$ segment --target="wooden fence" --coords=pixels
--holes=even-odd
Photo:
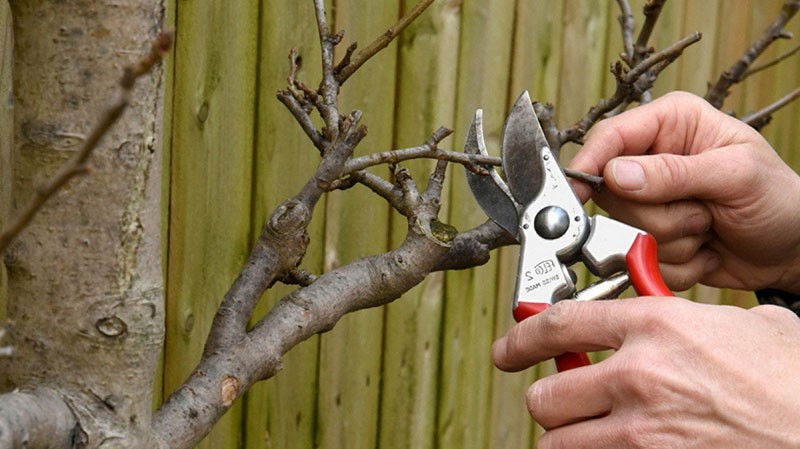
[[[279,375],[257,386],[231,410],[203,444],[203,448],[460,448],[531,448],[540,429],[533,425],[523,405],[524,392],[533,379],[552,370],[547,366],[519,374],[503,374],[491,366],[490,343],[511,326],[509,299],[514,287],[515,248],[495,252],[489,264],[473,270],[435,274],[394,304],[349,315],[330,332],[307,341],[290,352]],[[313,87],[319,80],[319,53],[311,0],[174,1],[170,12],[177,34],[167,96],[164,209],[167,226],[167,335],[162,389],[166,395],[184,380],[199,358],[215,308],[248,254],[248,248],[271,210],[303,185],[317,161],[316,151],[274,95],[286,82],[289,50],[296,47],[304,62],[299,77]],[[350,80],[341,92],[344,109],[361,109],[370,132],[360,149],[363,153],[419,145],[440,125],[457,130],[442,146],[459,150],[476,107],[485,110],[488,146],[498,148],[501,126],[511,102],[525,88],[536,99],[556,104],[559,125],[571,124],[614,87],[608,68],[621,50],[616,2],[581,0],[437,0],[415,25]],[[659,49],[696,30],[704,37],[659,78],[656,94],[678,89],[701,93],[777,15],[782,1],[668,1],[653,40]],[[330,195],[318,206],[310,230],[312,245],[302,267],[320,273],[365,255],[386,251],[401,240],[404,225],[380,199],[359,187]],[[365,46],[414,4],[416,0],[332,0],[329,22],[346,33],[340,52],[353,40]],[[724,109],[742,113],[766,105],[800,84],[800,66],[795,58],[750,79],[729,98]],[[466,189],[462,170],[452,166],[442,220],[464,229],[486,220]],[[778,113],[764,133],[789,162],[800,167],[800,103]],[[753,305],[752,294],[699,287],[685,294],[702,301]],[[261,314],[288,289],[278,288],[264,297]],[[797,41],[786,41],[769,52],[772,57],[791,48]],[[431,167],[429,162],[409,164],[418,174]],[[634,2],[637,21],[641,24],[641,0]],[[800,31],[800,18],[789,29]]]

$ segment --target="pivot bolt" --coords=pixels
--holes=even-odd
[[[534,220],[534,228],[539,235],[546,239],[555,239],[560,237],[565,234],[569,227],[570,222],[568,213],[560,207],[556,206],[548,206],[538,212]]]

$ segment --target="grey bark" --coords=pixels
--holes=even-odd
[[[336,100],[342,83],[359,67],[432,1],[425,0],[362,52],[335,63],[332,52],[343,36],[329,33],[322,0],[314,0],[322,50],[323,78],[316,92],[294,78],[298,61],[293,58],[289,87],[278,95],[323,154],[319,167],[300,192],[277,209],[265,227],[246,265],[223,299],[203,355],[193,373],[151,418],[152,381],[164,332],[160,226],[160,124],[162,88],[159,73],[141,82],[125,118],[105,137],[93,160],[93,176],[75,181],[57,195],[4,256],[9,276],[0,278],[0,295],[7,294],[10,341],[16,352],[0,361],[0,443],[0,447],[192,448],[251,385],[278,372],[283,354],[308,337],[330,329],[347,313],[392,302],[435,270],[467,268],[487,262],[491,249],[511,243],[511,237],[491,222],[460,234],[437,220],[447,159],[474,168],[476,162],[435,148],[446,133],[436,133],[419,151],[399,150],[358,161],[351,156],[367,130],[358,125],[360,113],[341,114]],[[120,68],[141,56],[161,26],[164,14],[163,1],[130,0],[123,2],[32,0],[13,2],[15,42],[13,135],[0,146],[0,230],[7,208],[13,215],[42,180],[75,152],[115,89]],[[308,240],[305,230],[318,200],[330,190],[346,188],[360,182],[381,196],[408,220],[408,236],[399,249],[371,256],[316,277],[285,298],[255,326],[249,327],[251,315],[264,290],[291,275],[303,257]],[[544,107],[544,125],[558,146],[565,141],[580,141],[588,128],[607,113],[612,114],[645,97],[654,79],[697,38],[691,37],[657,54],[638,50],[639,61],[630,70],[616,69],[618,92],[589,110],[586,116],[569,130],[558,130],[552,119],[552,108]],[[409,157],[441,157],[425,192],[419,192],[409,174],[396,167],[392,182],[362,171],[367,167]],[[0,108],[0,134],[8,134],[12,114]],[[317,131],[308,115],[316,107],[326,126]],[[2,81],[7,79],[11,56],[3,53]]]
[[[49,203],[4,255],[8,273],[8,339],[15,349],[13,357],[0,359],[0,375],[5,385],[25,389],[26,395],[15,392],[0,396],[0,429],[17,432],[16,441],[27,441],[27,447],[153,447],[149,433],[152,384],[163,336],[163,287],[160,244],[160,159],[161,76],[156,74],[140,81],[125,117],[104,138],[91,161],[93,175],[74,180]],[[122,67],[142,57],[161,25],[165,11],[161,1],[136,0],[117,2],[25,0],[11,3],[14,20],[14,94],[13,199],[10,215],[21,208],[39,183],[74,154],[117,89]],[[42,445],[24,434],[33,434],[24,424],[37,422],[36,435],[61,434]],[[51,420],[37,419],[46,407],[51,413]],[[74,423],[65,440],[64,423]]]
[[[11,150],[13,143],[12,77],[13,53],[13,39],[11,13],[9,5],[6,1],[0,1],[0,229],[4,229],[6,225],[6,218],[10,207],[12,179]],[[5,304],[7,281],[5,266],[0,258],[0,318],[5,316]],[[0,347],[4,343],[0,339]]]

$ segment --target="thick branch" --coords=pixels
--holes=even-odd
[[[55,391],[41,388],[34,390],[19,390],[0,395],[0,449],[67,447],[73,447],[73,432],[78,422],[67,404]]]
[[[218,351],[223,351],[245,338],[247,325],[253,310],[263,294],[269,287],[299,265],[306,251],[309,239],[306,230],[311,218],[311,213],[306,204],[290,199],[277,208],[262,232],[247,261],[223,299],[214,319],[204,352],[206,356]]]
[[[213,425],[248,388],[257,381],[271,377],[280,370],[282,356],[299,343],[318,333],[332,329],[341,317],[350,312],[385,304],[397,298],[423,280],[447,249],[447,244],[430,237],[428,233],[418,230],[411,232],[401,247],[388,253],[362,259],[318,277],[315,282],[288,295],[242,340],[220,352],[208,354],[184,385],[170,397],[154,417],[154,431],[162,448],[183,449],[192,447],[209,432]]]
[[[489,260],[491,251],[500,247],[517,243],[513,237],[495,223],[490,220],[477,227],[460,234],[452,241],[450,249],[437,263],[433,271],[457,270],[466,269],[485,264]]]

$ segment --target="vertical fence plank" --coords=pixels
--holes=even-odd
[[[490,362],[490,348],[494,335],[497,260],[495,254],[489,263],[477,269],[446,273],[446,289],[437,439],[438,447],[483,448],[488,444],[490,410],[486,405],[490,395],[493,368]],[[483,108],[487,145],[496,153],[499,149],[499,141],[503,121],[507,113],[514,3],[506,0],[489,2],[469,0],[461,4],[461,26],[457,89],[457,109],[455,115],[455,141],[463,144],[467,130],[477,108]],[[450,223],[461,229],[466,229],[485,221],[486,217],[477,206],[463,175],[453,175],[450,180]],[[492,30],[505,30],[502,34]]]
[[[12,89],[13,45],[13,29],[11,12],[7,1],[0,1],[0,230],[4,229],[9,218],[13,177],[12,163],[13,139],[14,132],[13,128]],[[6,313],[7,275],[5,265],[0,256],[0,320],[5,319]]]
[[[255,175],[253,231],[261,230],[269,214],[280,202],[297,193],[312,173],[319,159],[318,153],[287,110],[275,97],[275,92],[285,88],[289,67],[287,57],[291,48],[296,49],[303,62],[297,75],[298,79],[312,86],[317,84],[319,79],[319,47],[312,2],[308,1],[282,0],[268,0],[262,4],[260,40],[257,137],[254,169]],[[246,400],[245,449],[279,448],[314,448],[317,384],[317,369],[319,337],[313,337],[292,350],[283,359],[283,370],[270,380],[256,385],[248,394]],[[322,266],[324,207],[322,202],[315,211],[315,216],[308,230],[310,241],[309,249],[301,266],[313,273],[320,273]],[[263,316],[281,297],[293,288],[276,285],[268,293],[254,313],[255,318]]]
[[[244,410],[236,407],[207,440],[203,447],[436,448],[530,447],[541,432],[524,412],[524,391],[535,376],[553,372],[549,365],[525,374],[508,375],[495,370],[489,358],[491,341],[510,327],[509,303],[514,287],[516,248],[494,252],[490,263],[474,270],[436,274],[389,307],[350,314],[330,333],[301,344],[284,358],[285,371],[248,393]],[[287,50],[297,46],[305,62],[299,77],[314,86],[318,79],[318,48],[310,1],[263,0],[259,16],[255,0],[245,3],[210,5],[180,2],[175,65],[168,280],[168,333],[165,390],[170,391],[196,363],[216,304],[246,255],[249,242],[275,204],[296,191],[316,164],[315,151],[272,95],[285,84]],[[421,144],[438,125],[453,126],[457,133],[442,146],[460,149],[476,107],[485,110],[487,143],[492,151],[498,151],[502,125],[510,104],[524,88],[536,99],[556,103],[559,127],[570,125],[613,88],[607,69],[619,51],[616,2],[495,0],[439,0],[401,39],[352,78],[342,91],[343,110],[361,109],[370,132],[360,151],[375,151]],[[652,40],[657,50],[699,28],[705,37],[684,55],[685,59],[661,74],[654,94],[681,88],[701,94],[722,68],[728,67],[777,12],[782,0],[744,7],[730,2],[668,1]],[[335,193],[317,210],[310,231],[313,244],[302,266],[317,273],[399,244],[405,231],[404,218],[390,215],[384,203],[357,186],[346,193]],[[347,33],[339,51],[355,39],[364,47],[416,1],[338,0],[328,20]],[[740,113],[777,97],[800,83],[800,66],[790,61],[744,86],[754,93],[734,94],[728,103]],[[441,218],[463,230],[486,220],[465,185],[462,167],[449,168],[449,192]],[[766,134],[787,160],[799,164],[797,121],[800,104],[778,113]],[[705,301],[751,305],[752,293],[694,290],[691,294]],[[420,185],[424,185],[431,161],[408,163]],[[257,313],[264,313],[289,288],[278,288],[266,296]],[[632,2],[640,26],[643,0]],[[567,161],[576,149],[568,148],[562,159]]]
[[[564,14],[561,31],[562,55],[559,77],[559,87],[556,112],[559,125],[563,128],[577,122],[588,110],[589,106],[596,103],[605,93],[605,80],[608,73],[609,62],[606,58],[607,39],[611,7],[616,6],[610,2],[587,2],[579,0],[565,0],[564,5]],[[573,144],[562,148],[561,160],[565,162],[570,160],[577,150]]]
[[[335,448],[372,449],[376,445],[379,404],[383,309],[371,309],[343,317],[333,331],[322,336],[321,348],[318,429],[318,444],[320,448]],[[335,192],[327,196],[326,214],[325,271],[330,270],[357,258],[386,251],[388,244],[388,208],[385,202],[363,187],[357,187],[346,192]],[[392,142],[393,112],[395,84],[396,44],[380,53],[357,72],[342,89],[340,103],[343,113],[357,108],[363,112],[362,124],[369,126],[369,133],[356,151],[363,152],[389,148]],[[397,21],[399,6],[398,2],[378,2],[367,0],[350,0],[337,3],[330,20],[337,30],[345,30],[345,41],[336,48],[340,58],[348,43],[356,41],[365,46]]]
[[[437,384],[441,346],[440,338],[444,273],[434,273],[420,285],[386,307],[381,392],[379,445],[380,449],[435,448],[435,435]],[[451,126],[455,102],[455,90],[452,84],[457,68],[459,17],[457,8],[452,1],[434,3],[400,38],[398,61],[394,148],[400,148],[421,145],[438,126]],[[402,165],[409,170],[420,188],[424,188],[435,161],[408,161]],[[408,227],[406,218],[394,213],[392,217],[392,247],[402,244]],[[459,166],[450,166],[448,176],[463,176]],[[416,4],[417,0],[402,1],[404,12]],[[460,143],[450,139],[441,144],[447,147],[459,147]],[[447,204],[445,200],[439,217],[447,217]]]
[[[167,395],[180,384],[197,364],[217,305],[247,257],[249,245],[255,72],[256,1],[226,3],[180,2],[177,11],[177,46],[175,50],[175,76],[172,148],[170,230],[169,240],[167,302],[167,333],[165,375],[165,388]],[[241,429],[241,406],[235,405],[200,446],[207,448],[234,448],[239,445]]]
[[[528,90],[535,102],[554,102],[558,92],[558,83],[561,60],[561,24],[563,15],[562,2],[517,0],[514,33],[511,77],[508,102],[512,103],[522,91]],[[523,399],[538,370],[534,368],[524,373],[505,373],[494,368],[492,372],[491,412],[491,426],[488,447],[503,449],[530,447],[534,433],[534,424],[526,410]],[[497,307],[495,325],[495,338],[506,333],[514,324],[511,309],[517,275],[518,247],[514,246],[497,251],[498,266]]]

